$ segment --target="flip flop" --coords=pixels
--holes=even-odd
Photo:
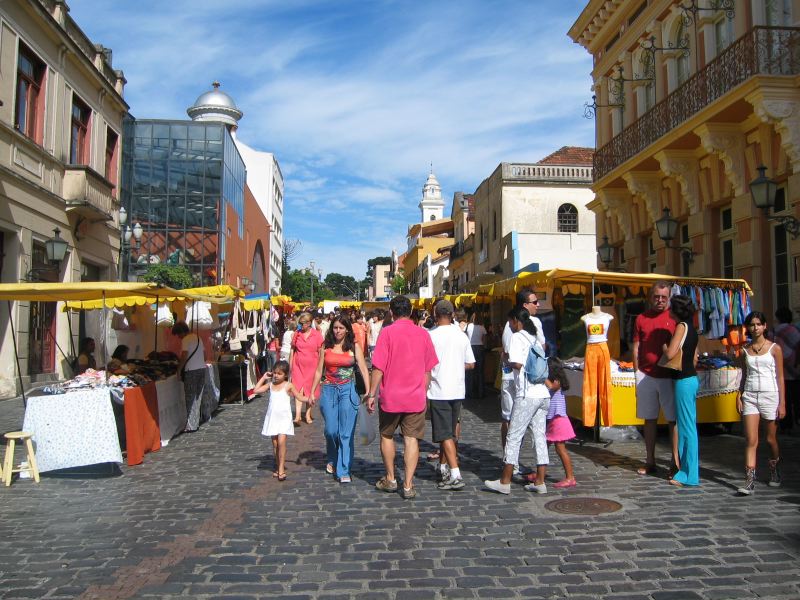
[[[285,473],[278,474],[277,478],[279,482],[282,482],[286,480],[287,476],[288,475],[284,472]]]
[[[672,479],[671,478],[668,482],[670,485],[681,488],[685,486],[680,482],[676,480]]]

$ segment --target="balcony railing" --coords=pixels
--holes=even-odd
[[[113,186],[104,178],[87,166],[81,165],[66,165],[63,184],[63,195],[68,208],[73,208],[90,212],[99,217],[111,219],[115,211],[115,201],[113,197]]]
[[[545,165],[526,163],[502,163],[502,177],[506,180],[539,181],[550,182],[557,181],[587,183],[592,183],[592,167],[586,166],[564,165]]]
[[[755,27],[728,47],[717,57],[660,102],[594,153],[594,176],[596,182],[707,106],[750,78],[757,75],[800,75],[800,28]]]

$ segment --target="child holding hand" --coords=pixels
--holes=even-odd
[[[571,460],[564,442],[575,438],[575,433],[567,414],[565,397],[563,392],[569,389],[569,384],[562,364],[559,359],[552,357],[548,359],[549,376],[545,383],[551,394],[550,406],[547,416],[546,436],[548,443],[554,444],[556,452],[560,459],[565,471],[565,478],[552,486],[555,488],[569,488],[577,485],[574,475]]]
[[[269,390],[269,403],[261,434],[265,436],[271,436],[272,440],[276,466],[273,476],[282,482],[286,480],[285,464],[287,435],[294,435],[294,427],[291,409],[291,397],[306,403],[308,399],[301,393],[288,381],[289,373],[289,365],[287,361],[280,360],[274,365],[273,370],[265,373],[255,386],[253,393],[259,394]]]

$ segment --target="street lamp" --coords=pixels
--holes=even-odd
[[[614,247],[610,245],[607,235],[604,235],[602,244],[598,246],[597,251],[599,255],[601,262],[603,262],[607,270],[613,261],[613,255]]]
[[[655,222],[656,229],[659,236],[665,243],[667,248],[673,248],[679,251],[684,258],[689,262],[693,262],[695,253],[690,246],[671,246],[671,243],[676,237],[678,226],[678,221],[672,217],[668,207],[664,207],[662,217]]]
[[[755,180],[750,183],[751,196],[756,207],[762,210],[767,219],[779,222],[784,228],[788,232],[792,235],[793,239],[800,237],[800,222],[794,216],[777,216],[768,214],[774,208],[777,189],[777,183],[773,180],[766,177],[766,167],[762,165],[757,168],[759,175]]]
[[[60,237],[61,230],[57,227],[53,230],[54,236],[45,242],[45,251],[46,257],[50,266],[31,268],[27,273],[25,279],[29,281],[40,273],[58,271],[62,262],[65,258],[68,247],[68,243],[64,239]]]

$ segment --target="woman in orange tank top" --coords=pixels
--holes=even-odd
[[[332,322],[319,353],[318,363],[311,390],[312,404],[316,389],[321,383],[320,407],[325,423],[324,431],[326,443],[327,462],[326,471],[330,474],[335,474],[340,483],[351,483],[350,469],[354,454],[353,440],[360,402],[360,398],[355,388],[356,370],[358,369],[366,385],[369,386],[369,376],[364,359],[363,348],[355,339],[350,321],[344,316],[337,316]]]

